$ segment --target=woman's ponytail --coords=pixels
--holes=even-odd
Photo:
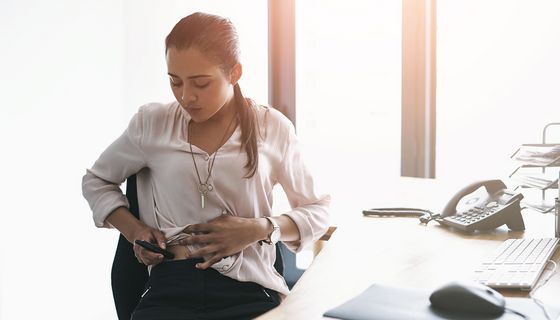
[[[255,174],[258,167],[258,149],[257,144],[256,121],[256,116],[254,108],[251,101],[245,98],[242,93],[239,84],[235,84],[234,89],[234,97],[236,109],[241,128],[241,146],[245,151],[248,159],[245,167],[248,171],[244,178],[251,178]]]

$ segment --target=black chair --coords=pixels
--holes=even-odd
[[[111,272],[111,282],[114,300],[118,318],[122,320],[128,320],[139,301],[144,289],[145,284],[148,279],[147,267],[139,263],[134,255],[132,246],[122,234],[120,234]],[[129,211],[137,218],[139,218],[138,200],[137,195],[136,176],[132,175],[127,179],[126,196],[130,205]],[[276,260],[274,265],[276,269],[280,274],[284,274],[284,264],[279,242],[276,246]],[[282,245],[286,251],[288,250]]]
[[[131,243],[121,234],[119,238],[111,272],[111,282],[114,300],[117,313],[119,319],[130,319],[132,313],[139,301],[144,289],[144,286],[148,279],[148,272],[146,266],[139,263],[134,254]],[[139,218],[139,213],[136,186],[136,176],[134,175],[127,179],[126,195],[130,205],[129,211],[137,218]]]

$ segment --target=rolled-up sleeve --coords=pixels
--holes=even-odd
[[[91,169],[87,169],[85,174],[82,179],[82,194],[87,201],[93,213],[93,218],[94,222],[97,227],[112,227],[106,221],[107,216],[116,209],[123,206],[130,207],[127,199],[120,188],[120,185],[131,175],[136,173],[146,166],[145,157],[141,146],[143,131],[142,118],[142,107],[133,117],[124,133],[111,144],[100,156],[96,161]]]
[[[303,160],[293,125],[290,122],[285,146],[283,160],[280,166],[278,177],[278,181],[283,188],[286,194],[292,210],[286,213],[295,223],[299,230],[300,236],[300,240],[296,241],[284,241],[288,248],[296,252],[298,252],[308,245],[316,241],[327,231],[330,219],[328,209],[331,200],[330,195],[317,193],[313,178]]]

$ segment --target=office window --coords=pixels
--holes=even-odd
[[[497,0],[493,1],[476,0],[472,1],[437,1],[437,138],[436,143],[437,177],[464,180],[466,184],[474,179],[507,178],[517,165],[509,158],[521,143],[541,143],[542,129],[547,123],[560,121],[560,59],[560,2],[555,0],[523,1]],[[555,142],[560,141],[560,129],[550,129],[550,137],[555,136]],[[512,181],[505,179],[506,184],[513,185]]]
[[[373,203],[374,195],[368,194],[368,185],[372,183],[383,183],[384,177],[398,177],[400,173],[401,56],[402,5],[400,1],[385,0],[371,1],[343,1],[307,0],[296,2],[296,108],[297,132],[307,161],[320,185],[333,195],[332,212],[341,214],[358,210],[363,206]]]

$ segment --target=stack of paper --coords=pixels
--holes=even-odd
[[[536,188],[543,190],[551,188],[558,188],[558,179],[555,174],[535,173],[520,173],[513,176],[513,178],[519,182],[523,186],[529,187]]]
[[[560,165],[560,144],[525,144],[520,147],[512,157],[513,159],[521,162],[526,165],[537,166],[549,166]]]

